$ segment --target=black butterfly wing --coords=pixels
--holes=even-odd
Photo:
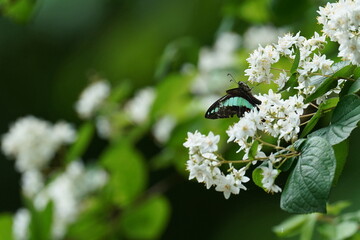
[[[234,96],[227,94],[219,99],[211,105],[205,114],[205,118],[211,119],[226,118],[231,117],[236,114],[238,113],[238,107],[234,106],[229,106],[225,107],[222,105],[225,101],[229,99]]]
[[[240,87],[238,88],[236,88],[230,89],[226,91],[228,95],[235,96],[239,96],[245,99],[254,106],[261,104],[261,101],[255,97],[254,97],[250,91]]]
[[[205,118],[213,119],[224,118],[228,118],[237,115],[239,118],[243,116],[244,113],[250,111],[251,109],[251,104],[254,108],[257,104],[261,104],[261,101],[254,97],[249,90],[248,90],[241,87],[237,88],[226,90],[227,94],[219,99],[209,107],[209,108],[205,114]],[[231,106],[225,104],[230,98],[242,98],[249,102],[248,107],[243,105],[244,106],[240,106],[232,104]]]

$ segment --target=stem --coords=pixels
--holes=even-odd
[[[329,108],[323,111],[322,113],[326,113],[331,111],[332,110],[336,108],[334,107],[330,107],[332,108]]]
[[[288,154],[288,157],[285,158],[284,161],[283,161],[276,167],[279,168],[289,159],[293,157],[295,157],[301,155],[300,153],[295,153],[292,155]]]
[[[310,105],[317,109],[318,109],[318,106],[317,105],[310,102]]]
[[[226,161],[220,154],[216,153],[213,153],[222,161]],[[209,160],[211,160],[210,158]],[[201,155],[202,155],[202,154],[201,153]],[[206,157],[206,159],[207,159],[207,158]]]
[[[269,158],[267,157],[263,157],[261,158],[248,159],[242,160],[224,160],[219,162],[220,164],[233,163],[250,163],[254,161],[261,161],[266,160]]]
[[[279,146],[266,142],[260,138],[258,137],[255,139],[257,140],[264,144],[265,145],[270,146],[276,149],[286,149],[286,148]]]
[[[220,164],[233,163],[250,163],[254,161],[263,161],[269,159],[269,157],[263,157],[259,158],[250,159],[240,160],[224,160],[219,162]],[[301,154],[296,152],[297,153],[281,154],[275,156],[275,157],[284,158],[289,158],[298,156]]]
[[[304,122],[299,125],[300,126],[302,126],[308,123],[310,120],[308,120]]]
[[[281,71],[290,72],[290,70],[283,69],[271,67],[271,69]]]
[[[312,116],[316,114],[316,112],[313,112],[313,113],[301,115],[300,118],[308,117]]]
[[[319,73],[310,73],[310,75],[316,75],[326,77],[330,77],[333,75],[326,75]]]

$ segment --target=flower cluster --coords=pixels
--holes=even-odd
[[[244,34],[243,41],[243,45],[246,49],[251,50],[255,49],[256,48],[260,45],[264,46],[273,43],[277,41],[278,37],[286,32],[284,28],[277,28],[271,25],[262,25],[258,26],[251,26]]]
[[[61,239],[66,232],[66,229],[69,224],[75,221],[81,210],[82,201],[87,195],[103,186],[107,180],[107,175],[102,169],[85,169],[84,165],[79,161],[75,161],[67,166],[66,171],[58,176],[37,194],[34,199],[35,207],[39,210],[44,209],[51,200],[54,204],[52,232],[54,239]]]
[[[195,133],[188,133],[187,141],[183,145],[189,149],[189,159],[187,162],[187,169],[190,173],[189,180],[196,178],[197,181],[205,184],[208,189],[212,186],[215,186],[215,190],[222,192],[227,200],[231,194],[239,194],[241,188],[242,189],[247,190],[243,183],[249,182],[249,178],[245,176],[246,171],[246,167],[240,169],[240,170],[230,167],[226,175],[220,170],[221,162],[215,154],[218,148],[217,145],[221,137],[215,135],[211,132],[206,136],[196,131]]]
[[[32,116],[28,116],[20,119],[12,125],[9,132],[2,137],[2,151],[8,156],[16,159],[16,167],[20,172],[24,172],[34,170],[39,170],[45,167],[54,156],[61,146],[67,144],[72,143],[76,137],[75,130],[68,123],[60,122],[53,125],[46,121],[38,119]]]
[[[81,206],[82,201],[87,195],[103,186],[107,180],[107,175],[103,170],[95,168],[91,169],[86,169],[84,165],[79,161],[75,161],[68,165],[65,172],[59,175],[55,178],[46,186],[39,191],[33,194],[35,208],[40,211],[44,209],[51,200],[54,205],[53,214],[52,233],[53,239],[62,239],[69,224],[75,221],[78,215],[82,209]],[[26,234],[31,217],[26,209],[19,209],[17,215],[14,220],[13,231],[17,239],[26,239]]]
[[[11,157],[15,158],[17,169],[22,173],[21,186],[24,196],[28,199],[33,201],[37,210],[41,211],[47,206],[48,202],[52,201],[54,205],[53,224],[52,222],[53,239],[61,239],[66,232],[67,225],[74,221],[81,210],[81,202],[88,194],[104,185],[107,179],[107,175],[103,170],[95,168],[91,169],[86,169],[81,162],[76,161],[68,165],[65,172],[55,177],[50,174],[49,163],[55,156],[62,145],[72,143],[76,137],[75,131],[68,123],[60,122],[53,125],[46,121],[31,116],[20,119],[11,126],[10,131],[3,136],[2,143],[2,149],[5,154]],[[31,219],[31,213],[25,208],[19,210],[14,219],[13,232],[15,239],[28,239],[28,229]],[[51,175],[52,181],[47,184],[47,180]]]
[[[300,124],[300,118],[308,104],[303,104],[304,98],[301,96],[293,96],[286,100],[282,99],[280,94],[273,93],[273,91],[269,90],[268,94],[259,95],[258,98],[263,102],[258,107],[258,109],[245,113],[243,117],[235,124],[228,129],[227,133],[229,136],[228,142],[233,141],[239,144],[240,148],[239,151],[243,150],[248,153],[254,141],[258,135],[258,131],[261,131],[270,135],[278,139],[278,141],[283,140],[288,141],[295,141],[300,130],[299,126]],[[259,151],[261,148],[261,143],[259,146]],[[262,152],[257,151],[262,155]],[[244,157],[247,158],[247,153]]]
[[[280,94],[275,94],[271,89],[268,94],[257,96],[262,102],[257,109],[245,113],[243,117],[236,123],[228,128],[227,133],[229,137],[228,142],[234,141],[240,146],[239,150],[244,152],[242,162],[256,164],[257,160],[260,159],[267,162],[267,167],[261,166],[264,175],[262,182],[264,189],[270,192],[280,192],[281,188],[274,183],[279,171],[273,168],[273,163],[282,159],[280,158],[275,159],[274,155],[267,156],[262,150],[263,146],[266,142],[262,141],[260,131],[276,138],[279,146],[281,140],[294,142],[297,138],[300,130],[300,118],[308,104],[303,104],[304,98],[301,96],[293,96],[286,100],[282,99]],[[217,191],[223,191],[226,198],[233,194],[238,194],[241,189],[246,189],[243,183],[250,180],[244,175],[248,165],[238,170],[230,163],[227,176],[219,168],[223,163],[227,163],[227,161],[220,160],[216,154],[219,137],[210,132],[208,136],[205,136],[196,131],[195,133],[188,133],[188,137],[184,145],[189,150],[190,160],[187,161],[187,169],[190,173],[189,179],[196,178],[198,182],[204,182],[208,189],[215,184]],[[255,156],[251,160],[249,157],[250,152],[256,140],[258,142]]]
[[[152,131],[155,138],[159,143],[165,143],[170,137],[172,131],[176,124],[176,120],[173,116],[169,115],[166,115],[158,120],[154,125]]]
[[[313,37],[307,39],[298,33],[296,35],[286,34],[278,39],[277,43],[268,45],[264,47],[260,46],[253,52],[247,60],[251,66],[245,72],[251,82],[264,83],[275,83],[279,90],[283,89],[291,74],[283,70],[275,76],[273,65],[277,63],[283,58],[288,59],[292,62],[297,61],[296,78],[297,76],[296,94],[284,99],[280,93],[275,93],[270,89],[267,94],[261,94],[256,96],[262,103],[244,114],[238,122],[228,128],[227,133],[229,137],[228,142],[236,142],[240,147],[238,151],[243,153],[241,160],[233,161],[226,161],[216,154],[218,138],[211,133],[207,136],[202,135],[198,132],[188,134],[188,139],[183,145],[189,149],[190,159],[187,163],[187,169],[190,173],[190,179],[196,178],[198,182],[202,182],[209,188],[214,185],[217,191],[223,191],[226,198],[233,194],[238,194],[241,189],[246,189],[242,183],[249,181],[244,175],[250,164],[256,164],[259,159],[264,163],[259,167],[262,171],[262,187],[267,191],[273,193],[281,192],[281,188],[275,184],[275,180],[279,173],[276,165],[297,154],[295,151],[281,147],[279,143],[284,142],[292,143],[296,141],[300,132],[301,118],[308,105],[303,102],[307,96],[314,92],[315,88],[312,78],[316,74],[320,75],[331,73],[333,61],[328,59],[318,51],[326,44],[325,37],[315,33]],[[268,143],[260,138],[265,134],[277,139],[277,144]],[[267,156],[263,150],[264,145],[273,147],[275,152]],[[225,163],[229,164],[228,173],[224,174],[220,167]],[[330,90],[321,98],[317,98],[318,102],[322,101],[332,92],[337,90]],[[247,164],[239,170],[235,168],[234,163]],[[281,154],[279,149],[283,150]]]
[[[270,154],[269,159],[270,160],[266,162],[268,166],[262,166],[259,168],[263,171],[262,172],[263,177],[261,181],[264,188],[265,189],[269,192],[275,193],[280,192],[283,190],[278,186],[275,184],[275,180],[277,176],[280,172],[278,169],[274,169],[273,166],[273,162],[275,162],[275,156],[272,154]]]
[[[12,230],[14,239],[17,240],[25,240],[29,239],[29,232],[28,227],[30,223],[31,219],[31,217],[30,213],[28,209],[22,208],[23,209],[19,209],[14,216],[13,221]]]
[[[86,88],[82,93],[79,100],[78,101],[75,106],[75,108],[80,117],[84,119],[88,119],[94,116],[95,112],[98,111],[101,106],[105,100],[109,95],[110,91],[110,86],[108,82],[103,80],[104,81],[98,81],[93,83]]]
[[[219,79],[223,79],[224,71],[228,73],[228,69],[234,67],[236,64],[236,56],[235,54],[240,44],[240,36],[235,33],[229,32],[224,32],[219,35],[212,49],[208,48],[202,48],[199,55],[198,68],[199,72],[193,84],[192,88],[193,92],[202,94],[206,94],[211,93],[221,88],[224,82]]]
[[[245,75],[249,77],[249,82],[264,82],[269,83],[272,81],[278,85],[278,89],[282,89],[290,77],[284,70],[275,79],[272,69],[273,64],[277,63],[282,57],[294,60],[296,56],[296,49],[298,49],[300,55],[299,64],[297,69],[298,77],[298,86],[299,94],[308,95],[314,91],[314,87],[310,82],[310,77],[317,73],[324,74],[331,72],[332,60],[327,59],[325,55],[317,54],[316,50],[321,49],[326,42],[324,35],[322,36],[315,32],[313,37],[307,39],[298,33],[295,36],[289,33],[279,38],[277,43],[263,47],[261,46],[253,52],[247,60],[249,63],[249,68],[245,70]]]
[[[129,116],[131,120],[137,124],[140,124],[144,122],[148,119],[148,115],[150,111],[152,105],[155,99],[156,95],[155,89],[151,87],[147,87],[138,91],[135,95],[133,99],[129,100],[125,105],[125,111]]]
[[[344,0],[334,3],[329,3],[324,7],[320,7],[318,12],[320,16],[318,18],[318,22],[323,25],[323,31],[331,40],[339,43],[339,52],[338,56],[342,57],[347,60],[349,60],[355,65],[360,65],[360,0]]]

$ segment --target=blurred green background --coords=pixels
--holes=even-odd
[[[8,130],[9,124],[18,118],[30,114],[54,122],[61,119],[71,122],[76,125],[80,123],[73,106],[81,91],[88,83],[88,78],[92,73],[97,73],[114,83],[129,79],[133,84],[133,90],[150,85],[156,85],[159,79],[155,74],[164,50],[169,43],[181,39],[188,39],[192,43],[191,48],[174,63],[169,71],[178,71],[180,65],[186,62],[196,64],[199,49],[203,46],[211,46],[216,38],[216,32],[223,27],[241,34],[251,25],[273,24],[278,27],[285,26],[294,32],[300,31],[307,37],[320,28],[316,24],[316,11],[319,5],[324,5],[327,1],[305,0],[298,1],[286,0],[251,0],[247,1],[193,0],[46,0],[35,1],[20,0],[8,2],[19,3],[18,8],[9,11],[3,7],[0,22],[0,107],[3,112],[0,119],[0,133],[4,133]],[[250,183],[247,191],[226,201],[222,194],[212,190],[207,190],[200,184],[182,178],[165,193],[171,204],[171,218],[162,239],[277,239],[270,229],[290,215],[279,209],[279,195],[268,195]],[[354,204],[348,210],[359,209],[360,203],[360,193],[355,188],[354,180],[359,181],[358,169],[360,165],[356,149],[359,143],[360,131],[355,130],[350,140],[350,155],[339,183],[333,190],[330,201],[349,200]],[[0,212],[13,212],[21,206],[19,183],[19,176],[14,169],[14,162],[0,155]],[[104,141],[96,140],[86,154],[88,158],[96,157],[104,145]],[[160,171],[153,176],[153,181],[172,174],[175,170],[171,168]],[[152,149],[144,150],[151,155]],[[0,1],[5,7],[7,1]],[[145,138],[143,145],[148,146]]]

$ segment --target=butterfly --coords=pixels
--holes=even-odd
[[[245,112],[248,112],[259,104],[261,104],[261,101],[253,96],[251,92],[251,88],[243,82],[239,81],[237,88],[230,89],[226,91],[227,94],[219,99],[211,105],[205,114],[205,118],[211,119],[226,118],[233,117],[233,115],[237,115],[239,118],[242,117]]]

